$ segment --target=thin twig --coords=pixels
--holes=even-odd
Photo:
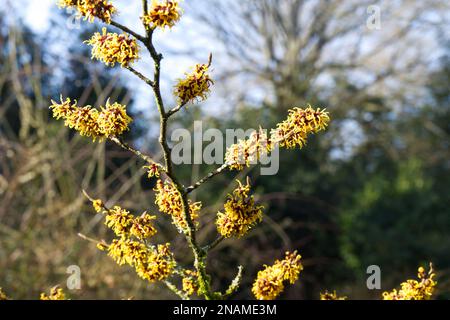
[[[128,33],[140,41],[144,43],[146,42],[146,38],[143,36],[133,31],[127,27],[117,22],[113,21],[112,20],[110,24],[122,30],[127,33]]]
[[[165,171],[162,165],[157,162],[154,160],[149,156],[142,153],[141,151],[137,150],[130,146],[121,139],[117,137],[113,136],[108,138],[117,144],[124,149],[129,151],[133,153],[140,158],[150,164],[153,164],[157,166],[160,170]]]
[[[152,81],[141,73],[132,67],[130,66],[125,66],[125,68],[132,72],[134,74],[150,86],[153,87],[154,84],[153,81]]]
[[[177,112],[183,108],[186,104],[187,103],[180,103],[179,105],[173,108],[166,113],[166,114],[168,118],[170,117]]]
[[[211,172],[203,178],[201,179],[193,185],[190,186],[186,188],[186,193],[190,193],[212,178],[223,172],[228,166],[227,164],[223,164],[222,166]]]
[[[194,255],[194,265],[198,273],[198,280],[201,292],[207,299],[213,299],[215,295],[211,292],[210,283],[210,278],[206,272],[206,258],[205,253],[197,243],[196,238],[196,231],[194,223],[190,214],[190,207],[188,199],[188,195],[185,191],[184,187],[177,179],[172,170],[171,150],[167,141],[167,123],[169,117],[165,110],[160,88],[161,68],[161,62],[163,55],[158,53],[153,43],[154,28],[146,27],[147,36],[145,44],[154,62],[154,69],[153,90],[155,97],[157,107],[160,117],[160,134],[159,141],[163,152],[165,164],[166,174],[172,181],[181,195],[183,218],[186,222],[187,226],[186,239]],[[145,4],[145,0],[143,0],[144,10],[146,10]]]
[[[103,241],[96,240],[85,235],[81,233],[78,233],[78,236],[83,239],[96,244],[103,243],[105,242]]]
[[[225,237],[223,236],[219,236],[219,237],[215,239],[212,243],[204,247],[203,250],[206,252],[208,252],[216,247],[224,240],[225,240]]]
[[[174,284],[167,280],[164,281],[164,282],[169,289],[177,295],[183,300],[190,300],[189,297],[176,287]]]

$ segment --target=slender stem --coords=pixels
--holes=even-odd
[[[198,273],[198,279],[202,292],[206,299],[211,299],[215,296],[211,293],[210,284],[210,279],[206,272],[206,254],[197,243],[196,238],[196,229],[190,214],[190,208],[188,199],[188,195],[185,191],[183,186],[174,175],[171,157],[171,150],[167,141],[167,123],[169,116],[165,110],[160,88],[161,66],[162,54],[158,53],[153,43],[153,34],[154,30],[146,26],[147,36],[145,44],[154,62],[154,70],[153,89],[157,106],[160,116],[160,134],[159,141],[163,151],[165,163],[166,174],[172,181],[181,195],[182,203],[183,217],[187,224],[186,239],[194,254],[194,265]]]
[[[78,236],[83,239],[85,240],[96,244],[103,243],[103,241],[99,241],[95,239],[89,237],[81,233],[78,233]]]
[[[167,112],[167,116],[168,118],[170,117],[177,112],[183,108],[186,104],[187,103],[180,103],[179,105],[173,108]]]
[[[194,184],[186,188],[186,193],[190,193],[212,178],[223,172],[228,166],[227,164],[223,164],[222,166],[211,172]]]
[[[144,15],[147,15],[148,13],[148,1],[146,0],[142,0],[143,11]]]
[[[154,84],[152,80],[149,79],[141,73],[132,67],[130,66],[125,66],[125,68],[132,72],[134,74],[150,86],[153,87]]]
[[[225,237],[223,236],[219,236],[219,237],[215,239],[212,243],[204,247],[203,250],[206,252],[208,252],[216,247],[224,240],[225,240]]]
[[[143,36],[133,31],[127,27],[117,22],[113,21],[112,20],[110,24],[118,28],[127,33],[128,33],[140,41],[144,43],[145,43],[146,38]]]
[[[140,151],[133,148],[127,144],[121,139],[117,137],[113,136],[108,138],[117,144],[124,149],[129,151],[133,153],[140,158],[150,164],[152,164],[157,165],[160,170],[165,171],[165,170],[162,165],[157,162],[154,160],[149,156],[144,154]]]
[[[190,300],[188,296],[186,295],[174,285],[174,284],[167,280],[164,281],[164,282],[169,289],[177,295],[183,300]]]

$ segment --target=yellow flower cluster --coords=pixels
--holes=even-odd
[[[273,145],[271,141],[268,137],[266,131],[261,128],[257,131],[253,131],[248,139],[242,139],[238,141],[238,143],[232,145],[227,149],[225,157],[225,162],[229,167],[230,169],[241,170],[246,166],[248,167],[252,164],[256,164],[260,157],[264,155],[273,150]]]
[[[113,240],[110,245],[103,242],[97,243],[97,248],[103,251],[108,251],[108,255],[120,265],[127,264],[135,268],[136,273],[142,278],[152,282],[165,279],[171,275],[176,265],[173,255],[169,249],[169,244],[153,246],[148,247],[144,241],[153,236],[158,232],[153,225],[153,220],[157,217],[148,215],[145,211],[140,217],[134,217],[129,211],[122,209],[119,205],[111,209],[106,208],[101,200],[91,200],[93,206],[96,211],[105,214],[105,224],[114,231],[119,238]],[[136,240],[132,239],[133,236]]]
[[[140,240],[144,240],[154,236],[157,232],[156,228],[153,225],[153,221],[157,218],[144,212],[140,217],[136,217],[127,210],[123,209],[119,206],[115,206],[111,209],[105,208],[101,200],[95,200],[91,202],[96,212],[101,212],[105,214],[105,225],[109,227],[119,237],[125,238],[133,236]]]
[[[185,270],[183,279],[182,280],[182,286],[183,292],[185,292],[188,296],[192,296],[193,294],[198,293],[199,287],[197,280],[198,275],[196,271],[189,270]]]
[[[347,300],[347,298],[346,296],[340,297],[337,295],[336,291],[331,292],[325,291],[324,293],[320,293],[320,300]]]
[[[164,182],[162,180],[158,180],[156,186],[154,190],[156,194],[156,198],[155,202],[158,206],[160,211],[167,214],[171,215],[173,223],[181,233],[186,231],[188,227],[186,222],[183,216],[183,210],[182,199],[180,193],[174,184],[168,181]],[[198,218],[201,207],[201,202],[196,202],[194,203],[189,200],[189,210],[191,219],[195,222]]]
[[[61,103],[58,103],[52,100],[52,104],[50,108],[53,112],[53,116],[57,119],[61,118],[65,120],[65,125],[78,131],[83,136],[92,137],[94,141],[97,139],[102,140],[107,137],[120,135],[125,131],[129,129],[129,125],[132,120],[126,113],[126,106],[116,103],[110,104],[108,99],[105,107],[101,106],[101,111],[90,106],[78,107],[76,100],[72,103],[69,97],[65,101],[61,96]]]
[[[152,28],[161,27],[159,28],[164,28],[167,26],[171,28],[180,20],[182,13],[181,9],[179,6],[179,1],[175,0],[166,0],[162,2],[158,0],[153,0],[151,7],[147,15],[144,15],[142,18],[144,24]]]
[[[274,300],[284,289],[284,281],[289,281],[290,284],[294,284],[297,280],[300,272],[304,268],[300,262],[301,257],[295,250],[293,253],[286,252],[285,259],[280,261],[276,260],[272,266],[265,266],[265,269],[258,272],[257,278],[253,284],[252,291],[256,298],[260,300]]]
[[[3,300],[9,300],[9,298],[3,291],[1,287],[0,288],[0,301]]]
[[[140,242],[125,238],[118,239],[114,239],[112,243],[107,247],[109,256],[113,258],[119,265],[123,265],[127,264],[135,268],[137,274],[142,278],[151,282],[164,280],[171,275],[176,265],[173,255],[169,249],[169,244],[148,247]]]
[[[231,145],[227,150],[225,157],[225,162],[230,169],[241,170],[245,167],[249,167],[251,164],[255,164],[260,157],[272,151],[277,143],[280,147],[293,148],[298,145],[301,149],[305,145],[308,134],[312,133],[316,133],[326,128],[330,119],[328,113],[324,110],[307,107],[306,109],[296,108],[289,110],[289,114],[286,120],[278,124],[276,129],[271,129],[270,138],[262,128],[253,132],[248,139],[240,140],[235,144]]]
[[[429,300],[432,296],[437,282],[434,280],[435,274],[431,264],[430,265],[430,269],[428,274],[422,266],[418,270],[418,280],[408,280],[401,284],[401,289],[399,290],[394,289],[390,292],[383,292],[383,300]]]
[[[218,212],[216,223],[218,231],[221,235],[227,238],[235,236],[237,237],[241,237],[247,233],[252,227],[262,220],[262,206],[256,206],[253,196],[249,196],[250,190],[250,184],[247,179],[247,185],[242,185],[238,180],[238,186],[232,193],[228,195],[228,199],[224,205],[224,212]]]
[[[189,102],[193,102],[197,99],[202,100],[206,100],[208,94],[209,94],[211,85],[213,84],[213,80],[211,78],[208,73],[210,65],[210,63],[206,64],[197,64],[194,68],[193,72],[184,74],[187,76],[183,79],[179,79],[177,84],[175,86],[174,93],[178,98],[178,104],[184,104]]]
[[[135,39],[131,38],[126,34],[108,33],[106,28],[102,28],[102,33],[97,32],[88,40],[84,42],[91,46],[92,46],[92,59],[97,59],[103,62],[108,66],[114,66],[117,62],[123,67],[127,66],[139,59],[139,47]]]
[[[271,133],[271,139],[282,147],[291,148],[298,146],[301,148],[306,144],[307,135],[311,133],[316,133],[322,130],[325,130],[330,119],[328,112],[319,108],[315,110],[309,106],[306,109],[296,108],[289,110],[289,114],[286,120],[278,124],[276,129],[273,129]]]
[[[109,1],[105,0],[59,0],[58,5],[62,8],[68,7],[72,7],[76,8],[80,16],[85,17],[89,22],[93,22],[95,17],[101,20],[106,23],[111,23],[112,16],[117,10]]]
[[[46,293],[41,293],[40,298],[40,300],[66,300],[66,297],[62,289],[56,286],[56,287],[51,288],[50,291],[49,295],[45,294]]]

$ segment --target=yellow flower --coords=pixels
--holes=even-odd
[[[160,177],[160,174],[159,169],[157,164],[150,164],[152,165],[142,167],[145,169],[147,169],[147,175],[149,179],[153,177]]]
[[[103,200],[97,199],[93,201],[92,202],[92,203],[94,210],[98,213],[102,212],[104,209],[104,205],[102,201]]]
[[[3,300],[9,300],[9,298],[3,291],[1,287],[0,288],[0,301]]]
[[[316,133],[326,128],[330,119],[328,112],[319,108],[315,110],[309,106],[305,109],[297,108],[290,109],[287,119],[277,125],[277,128],[272,130],[271,135],[271,140],[275,143],[279,143],[280,147],[293,148],[299,146],[301,149],[306,143],[308,134],[312,133]]]
[[[145,261],[149,254],[149,250],[143,243],[129,239],[125,238],[121,238],[119,239],[114,239],[112,243],[108,246],[108,254],[117,264],[122,265],[129,264],[127,265],[134,266],[141,261]]]
[[[60,104],[59,104],[53,100],[51,100],[52,105],[49,107],[51,108],[53,113],[53,117],[57,119],[58,120],[62,118],[63,119],[67,119],[77,108],[77,102],[72,103],[70,98],[66,98],[64,101],[62,96],[60,96],[61,102]]]
[[[180,20],[182,13],[181,9],[179,6],[179,1],[175,0],[169,0],[161,1],[157,0],[153,0],[150,8],[148,14],[142,17],[144,24],[152,28],[161,27],[159,28],[164,28],[167,26],[171,28]]]
[[[157,247],[153,247],[151,253],[146,260],[143,261],[136,264],[136,271],[139,276],[151,282],[157,281],[161,281],[167,278],[172,274],[176,264],[172,254],[169,249],[170,244],[166,244],[164,245],[158,245]]]
[[[49,295],[45,294],[46,293],[41,293],[40,298],[40,300],[66,300],[65,294],[64,293],[62,289],[57,286],[56,286],[52,288],[51,287]]]
[[[246,166],[248,167],[252,164],[256,164],[260,157],[264,155],[273,150],[273,144],[270,139],[267,135],[266,131],[261,128],[257,131],[253,131],[248,139],[240,140],[235,144],[232,145],[227,149],[225,157],[225,162],[230,169],[242,170]]]
[[[196,271],[188,270],[186,270],[183,277],[182,282],[182,288],[185,293],[189,296],[191,296],[194,294],[198,292],[199,288],[198,281],[197,283],[197,278],[198,276]]]
[[[331,292],[325,291],[324,293],[320,293],[320,300],[347,300],[347,297],[343,296],[344,297],[339,297],[336,292],[336,291]]]
[[[101,108],[101,111],[98,117],[98,124],[102,133],[106,136],[116,136],[121,135],[124,131],[129,130],[129,125],[132,121],[132,118],[127,115],[126,110],[126,106],[120,104],[116,102],[111,105],[107,99],[106,106]]]
[[[90,106],[83,107],[79,107],[66,119],[65,124],[70,128],[75,130],[79,132],[81,136],[92,137],[94,141],[98,138],[102,140],[104,136],[99,126],[98,121],[98,117],[99,113],[97,109],[93,108]]]
[[[142,278],[152,282],[165,279],[172,274],[176,264],[172,254],[169,249],[169,244],[154,246],[148,248],[143,243],[127,239],[122,238],[120,239],[115,239],[108,249],[108,255],[112,257],[119,265],[127,264],[135,268],[137,274]]]
[[[303,267],[300,262],[301,256],[295,251],[292,253],[286,252],[285,257],[282,261],[276,260],[272,266],[266,266],[263,270],[259,271],[256,279],[252,287],[252,291],[256,298],[260,300],[274,300],[284,289],[284,281],[288,281],[293,285],[298,279],[299,274]]]
[[[258,272],[257,278],[253,284],[252,291],[255,296],[258,300],[273,300],[277,298],[284,290],[284,285],[282,280],[281,270],[272,266],[266,266],[265,269]]]
[[[408,280],[405,282],[401,283],[401,287],[398,291],[394,289],[390,292],[383,292],[383,300],[429,300],[432,296],[437,282],[434,280],[435,274],[431,263],[430,268],[428,274],[422,266],[418,270],[418,280]]]
[[[64,102],[61,96],[61,103],[59,104],[52,100],[52,104],[50,108],[53,112],[53,116],[57,119],[63,118],[65,121],[65,125],[71,128],[76,130],[83,136],[92,137],[94,141],[98,138],[102,139],[103,135],[97,122],[99,113],[97,109],[90,107],[92,106],[78,107],[75,100],[73,104],[68,97]]]
[[[83,17],[90,22],[93,22],[95,17],[99,18],[101,20],[106,23],[111,23],[111,19],[113,15],[117,10],[109,1],[105,0],[59,0],[58,6],[62,8],[69,7],[75,7],[81,17]]]
[[[211,61],[207,64],[198,64],[194,67],[193,72],[184,74],[187,76],[183,79],[179,79],[175,86],[174,93],[178,98],[178,104],[185,104],[189,102],[193,102],[197,99],[202,100],[202,101],[207,99],[207,95],[209,94],[211,85],[213,82],[208,73]]]
[[[158,180],[156,186],[154,190],[156,194],[156,198],[155,202],[158,206],[160,211],[167,214],[171,215],[173,223],[177,228],[181,232],[186,232],[188,227],[183,215],[183,208],[181,195],[174,184],[168,181],[164,182],[162,180]],[[189,210],[192,221],[198,220],[198,215],[201,208],[201,203],[197,202],[193,203],[189,199]]]
[[[105,214],[105,225],[112,229],[117,236],[124,238],[131,236],[133,236],[140,240],[144,240],[153,236],[157,233],[156,229],[153,225],[152,221],[156,219],[156,216],[152,216],[144,212],[140,217],[135,217],[128,211],[117,206],[111,209],[103,210],[105,209],[102,205],[101,209]],[[100,200],[94,200],[97,201],[102,201]]]
[[[238,186],[232,193],[228,195],[228,199],[224,206],[224,213],[218,211],[218,217],[216,221],[218,232],[223,236],[227,238],[235,236],[237,237],[241,237],[247,233],[252,227],[262,220],[262,206],[256,206],[253,196],[249,196],[250,188],[249,182],[247,179],[247,184],[243,185],[238,181]]]
[[[104,251],[108,249],[110,247],[104,243],[99,242],[99,243],[96,244],[96,246],[99,250]]]
[[[292,284],[293,284],[298,280],[299,274],[303,269],[303,267],[300,262],[301,256],[296,252],[298,251],[291,252],[293,253],[287,252],[285,253],[285,257],[283,260],[279,261],[278,260],[274,263],[281,269],[283,274],[284,274],[283,279],[289,281],[291,285]]]
[[[101,34],[98,32],[94,34],[90,40],[85,41],[88,45],[92,46],[92,57],[103,62],[108,66],[113,66],[117,63],[121,64],[122,67],[125,67],[139,59],[139,47],[135,39],[131,38],[126,34],[108,33],[107,32],[106,28],[103,28]]]
[[[116,206],[112,209],[108,210],[105,219],[105,224],[114,231],[117,236],[128,236],[131,227],[133,223],[134,217],[129,211],[123,209],[119,206]]]
[[[141,216],[134,219],[130,230],[131,235],[132,235],[141,240],[144,240],[153,236],[157,233],[157,229],[153,226],[152,221],[156,219],[156,216],[152,216],[144,212]]]
[[[253,164],[256,164],[260,157],[267,154],[272,151],[277,144],[282,147],[291,148],[298,146],[301,148],[306,144],[308,134],[312,133],[316,133],[326,128],[330,119],[327,111],[319,109],[315,110],[308,106],[306,109],[294,108],[290,110],[287,119],[277,125],[277,129],[271,129],[270,138],[262,128],[253,132],[248,139],[239,140],[238,143],[231,145],[227,150],[225,156],[225,162],[230,170],[240,170]]]

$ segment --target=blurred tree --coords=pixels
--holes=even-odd
[[[74,264],[81,268],[81,291],[68,291],[71,297],[95,298],[166,297],[157,286],[148,286],[135,277],[134,273],[111,264],[108,258],[98,254],[96,247],[77,236],[77,232],[88,233],[93,237],[104,238],[106,229],[101,226],[101,218],[93,214],[90,206],[85,211],[85,199],[81,192],[82,188],[114,202],[123,197],[127,199],[122,205],[138,212],[151,205],[152,201],[147,192],[142,192],[139,182],[144,174],[138,161],[130,154],[112,145],[92,144],[88,139],[74,135],[60,123],[50,120],[49,105],[51,99],[58,99],[62,83],[64,95],[79,100],[81,104],[103,105],[107,96],[129,105],[133,102],[124,83],[114,72],[103,69],[96,72],[88,72],[87,65],[90,56],[85,46],[79,46],[80,32],[70,31],[70,37],[75,40],[65,48],[55,48],[51,46],[53,34],[36,35],[23,25],[20,19],[7,23],[2,12],[0,18],[0,260],[0,285],[16,299],[37,299],[41,292],[56,284],[64,286],[67,278],[66,269]],[[134,130],[134,134],[127,139],[138,139],[142,131]],[[131,107],[131,112],[139,124],[139,117]],[[55,22],[65,19],[54,14]]]
[[[280,171],[276,176],[260,177],[255,169],[251,173],[258,186],[270,218],[266,226],[274,231],[270,237],[247,242],[244,257],[240,248],[235,248],[236,254],[229,254],[229,259],[249,259],[256,265],[264,263],[274,250],[283,247],[299,247],[305,259],[304,282],[287,294],[292,298],[317,298],[317,292],[327,287],[342,287],[351,296],[351,290],[363,291],[360,296],[368,295],[363,278],[367,265],[378,262],[391,273],[395,267],[401,272],[435,256],[447,268],[448,262],[438,258],[430,248],[435,245],[429,238],[441,239],[446,236],[441,232],[449,226],[444,215],[427,213],[436,203],[430,199],[445,199],[435,193],[438,176],[430,177],[427,173],[436,165],[423,160],[443,152],[431,147],[416,153],[412,150],[426,146],[433,140],[438,144],[443,142],[423,133],[424,116],[441,118],[439,108],[421,108],[427,98],[428,74],[442,51],[437,35],[448,25],[449,4],[441,1],[382,1],[374,7],[372,1],[352,1],[255,0],[251,1],[212,1],[207,8],[199,1],[193,3],[197,16],[222,43],[225,54],[217,47],[216,61],[224,61],[227,67],[216,78],[216,82],[228,87],[227,101],[239,100],[231,121],[222,116],[216,123],[222,127],[256,128],[260,122],[270,127],[281,119],[288,108],[308,104],[328,107],[332,117],[330,130],[320,139],[312,139],[302,152],[282,153],[280,157]],[[378,8],[380,13],[380,30],[371,25]],[[417,232],[429,222],[429,232],[418,238]],[[438,215],[446,222],[439,226],[432,222]],[[443,83],[439,96],[448,92],[448,82]],[[393,225],[390,236],[385,235],[388,223]],[[390,242],[396,248],[388,253],[386,248]],[[440,245],[438,251],[444,253],[446,245]],[[425,126],[436,126],[435,119]],[[414,243],[421,246],[421,250],[414,249]],[[430,54],[430,47],[435,48],[435,54]],[[211,195],[222,194],[212,189]],[[380,221],[371,219],[378,214]],[[355,286],[346,286],[354,280]]]

